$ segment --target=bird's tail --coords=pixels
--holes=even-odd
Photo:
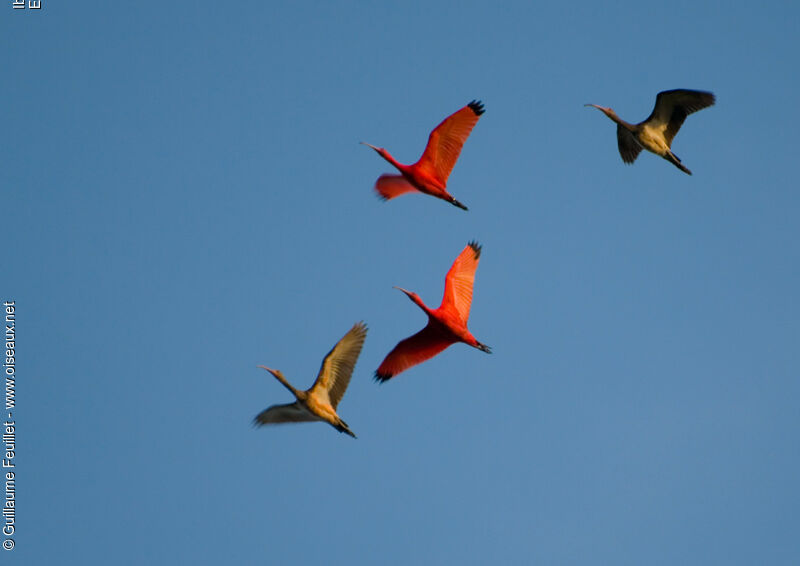
[[[691,171],[686,167],[682,163],[680,159],[673,153],[669,150],[665,158],[673,164],[682,171],[688,174],[688,175],[692,175]]]

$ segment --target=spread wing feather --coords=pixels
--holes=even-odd
[[[399,342],[395,347],[386,357],[375,372],[375,379],[379,381],[384,382],[409,368],[433,357],[454,343],[453,339],[429,323],[427,326],[414,335]]]
[[[444,295],[441,308],[454,309],[464,323],[468,321],[472,299],[475,274],[478,266],[482,247],[476,242],[470,242],[461,252],[446,275]]]
[[[399,175],[384,174],[379,177],[374,187],[379,196],[384,200],[388,200],[409,192],[417,191],[419,190],[406,180],[403,176]]]
[[[627,129],[618,124],[617,129],[618,148],[623,161],[629,164],[635,161],[642,149],[641,145],[636,140],[631,132]]]
[[[669,146],[688,115],[715,104],[715,96],[712,92],[681,89],[660,92],[657,96],[656,103],[651,114],[643,123],[649,123],[650,126],[663,128],[665,138]]]
[[[308,393],[312,394],[324,390],[327,394],[333,408],[336,409],[348,386],[351,376],[365,340],[367,328],[363,321],[355,324],[324,358],[317,379]]]
[[[254,422],[255,426],[296,422],[308,422],[320,420],[318,418],[306,410],[298,401],[283,405],[273,405],[263,411],[255,417]]]
[[[445,186],[447,180],[461,152],[463,145],[481,116],[484,112],[484,108],[480,101],[473,101],[448,117],[431,132],[426,148],[418,163],[420,167],[438,179]]]

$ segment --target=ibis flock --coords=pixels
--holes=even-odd
[[[490,347],[478,341],[467,327],[473,292],[474,280],[482,249],[478,243],[470,242],[456,258],[445,277],[444,294],[439,308],[430,309],[416,293],[397,287],[428,316],[428,323],[421,331],[402,340],[388,353],[374,373],[375,380],[381,383],[388,381],[402,372],[435,356],[451,345],[460,342],[487,353],[492,353]],[[410,165],[401,164],[384,148],[361,142],[371,148],[398,170],[399,174],[383,174],[377,179],[374,188],[380,198],[389,200],[407,193],[423,193],[445,201],[464,210],[469,209],[447,191],[447,180],[461,152],[463,145],[484,112],[484,107],[480,101],[472,101],[445,119],[431,132],[425,149],[418,161]],[[259,366],[271,374],[295,396],[295,402],[270,406],[255,417],[255,426],[283,423],[325,421],[340,432],[357,437],[335,411],[346,390],[366,337],[367,326],[359,321],[339,340],[324,358],[316,380],[309,390],[296,390],[279,370]],[[715,104],[715,96],[711,92],[682,89],[659,92],[651,116],[636,125],[620,119],[612,108],[592,104],[585,105],[598,109],[616,123],[618,148],[623,162],[632,165],[643,148],[661,157],[688,175],[692,173],[671,150],[672,141],[688,115]]]

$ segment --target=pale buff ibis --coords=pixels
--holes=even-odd
[[[474,279],[481,252],[481,246],[474,242],[470,242],[459,255],[446,275],[444,295],[441,305],[436,309],[430,309],[425,305],[417,294],[398,287],[404,293],[428,315],[428,324],[418,333],[399,342],[383,361],[375,373],[375,379],[384,382],[409,368],[433,357],[452,344],[462,342],[490,354],[492,349],[477,340],[467,328],[467,324],[472,300]]]
[[[399,163],[385,149],[361,142],[371,148],[400,171],[401,175],[385,174],[379,177],[374,188],[381,198],[388,200],[409,192],[421,192],[449,202],[467,211],[467,207],[454,198],[446,189],[449,176],[460,154],[463,145],[484,111],[484,107],[480,101],[473,101],[448,117],[431,132],[427,145],[421,157],[416,163],[409,165]]]
[[[680,159],[671,151],[671,143],[687,116],[692,113],[715,104],[715,96],[712,92],[681,89],[660,92],[657,96],[655,106],[650,116],[645,120],[637,124],[631,124],[619,118],[613,109],[592,104],[585,104],[601,111],[617,124],[617,135],[619,151],[624,162],[630,164],[634,162],[641,150],[645,149],[662,157],[690,176],[692,172],[682,164]]]
[[[297,400],[293,403],[282,405],[274,405],[261,412],[253,421],[256,426],[281,423],[323,421],[328,423],[340,432],[356,437],[345,422],[336,414],[336,409],[348,386],[352,373],[366,337],[367,327],[362,321],[353,326],[325,357],[316,380],[312,387],[306,391],[297,390],[289,383],[280,371],[263,366],[258,366],[270,372],[281,383],[294,394]]]

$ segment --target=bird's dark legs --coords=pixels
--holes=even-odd
[[[455,206],[460,208],[466,211],[468,210],[468,208],[453,197],[452,196],[449,202]]]
[[[682,164],[680,159],[676,155],[670,151],[663,157],[668,161],[674,165],[682,171],[688,174],[688,175],[692,175],[691,171]]]
[[[339,432],[342,432],[347,434],[354,438],[357,438],[355,434],[350,430],[348,426],[343,420],[339,419],[339,423],[338,424],[334,426]]]

